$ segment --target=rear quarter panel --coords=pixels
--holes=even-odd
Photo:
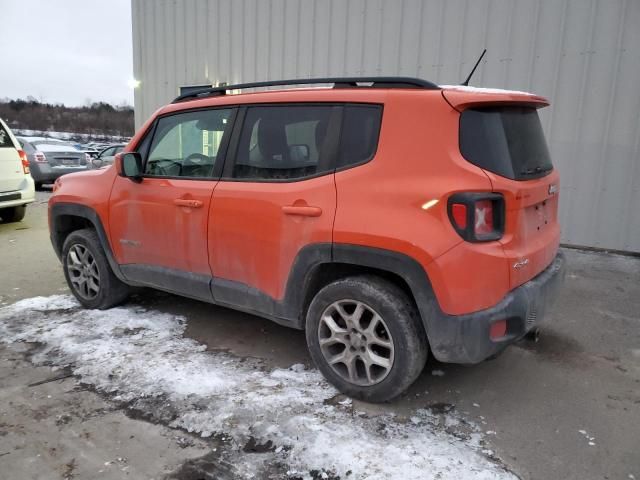
[[[378,149],[373,160],[366,164],[336,173],[337,209],[334,230],[334,242],[380,248],[400,252],[417,260],[427,272],[441,308],[448,313],[463,313],[479,309],[478,305],[502,298],[508,286],[508,274],[501,245],[492,241],[490,246],[466,245],[457,250],[454,258],[440,264],[433,261],[461,244],[462,240],[452,227],[447,212],[447,200],[452,193],[463,191],[491,191],[491,183],[482,170],[461,158],[458,146],[458,131],[459,113],[446,103],[439,91],[403,92],[389,92],[385,105]],[[479,286],[476,272],[484,272],[486,284]],[[494,292],[487,296],[487,290]]]

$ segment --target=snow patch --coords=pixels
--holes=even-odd
[[[42,346],[33,357],[34,362],[70,366],[82,381],[138,408],[147,408],[154,416],[161,417],[163,409],[170,410],[171,425],[205,436],[215,435],[231,438],[233,447],[228,453],[239,478],[260,477],[261,468],[268,464],[288,465],[290,475],[308,478],[312,470],[354,479],[512,479],[517,478],[483,455],[490,455],[478,428],[453,412],[438,415],[427,409],[415,410],[407,421],[388,414],[373,416],[353,411],[351,402],[326,402],[338,393],[325,382],[319,372],[295,365],[288,369],[266,369],[258,360],[242,359],[220,352],[207,352],[205,346],[184,336],[185,318],[134,306],[103,311],[81,309],[71,296],[58,295],[24,300],[0,309],[0,341],[9,344],[17,342],[37,342]],[[271,442],[273,449],[259,455],[244,454],[242,448],[250,439],[262,445]]]

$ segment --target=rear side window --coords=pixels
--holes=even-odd
[[[8,133],[2,124],[0,124],[0,148],[10,147],[14,148],[14,145]]]
[[[341,168],[356,165],[369,161],[374,155],[377,148],[381,122],[382,111],[382,107],[373,105],[349,105],[345,107],[337,168]]]
[[[211,178],[217,161],[219,149],[225,135],[229,134],[231,122],[232,109],[211,109],[182,113],[160,118],[154,132],[145,166],[145,176],[156,176],[206,178]]]
[[[460,151],[468,161],[484,169],[504,177],[517,180],[527,180],[543,176],[553,168],[546,141],[536,109],[531,107],[509,106],[505,107],[490,107],[469,109],[462,112],[460,122]]]
[[[331,145],[334,139],[330,138],[329,127],[337,107],[326,105],[282,105],[248,107],[240,136],[232,177],[239,179],[274,180],[298,179],[311,176],[332,170],[332,160]]]

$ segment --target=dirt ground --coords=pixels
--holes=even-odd
[[[417,409],[437,405],[454,410],[483,426],[492,450],[516,474],[524,479],[640,479],[640,258],[567,250],[568,270],[566,284],[537,344],[526,342],[513,346],[497,359],[471,367],[439,364],[431,359],[418,381],[403,398],[384,405],[355,404],[370,415],[389,412],[407,416]],[[205,473],[215,462],[208,461],[218,440],[197,437],[139,417],[104,395],[90,390],[63,371],[31,364],[29,345],[0,346],[0,478],[162,478],[171,472],[180,478],[222,478]],[[310,365],[303,333],[287,329],[257,317],[166,294],[147,292],[133,301],[162,312],[184,315],[187,319],[186,335],[216,351],[226,351],[238,357],[255,357],[272,367],[287,367],[299,363]],[[20,299],[68,292],[60,266],[49,243],[46,215],[47,192],[39,192],[23,223],[0,225],[0,304],[8,305]]]

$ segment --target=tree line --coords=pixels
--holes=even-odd
[[[134,132],[134,115],[133,108],[128,105],[114,106],[104,102],[87,102],[86,106],[76,107],[68,107],[62,104],[43,103],[32,97],[28,96],[26,100],[20,99],[16,100],[0,99],[0,118],[4,119],[12,129],[31,130],[43,132],[70,132],[82,135],[89,138],[107,136],[131,137]]]

